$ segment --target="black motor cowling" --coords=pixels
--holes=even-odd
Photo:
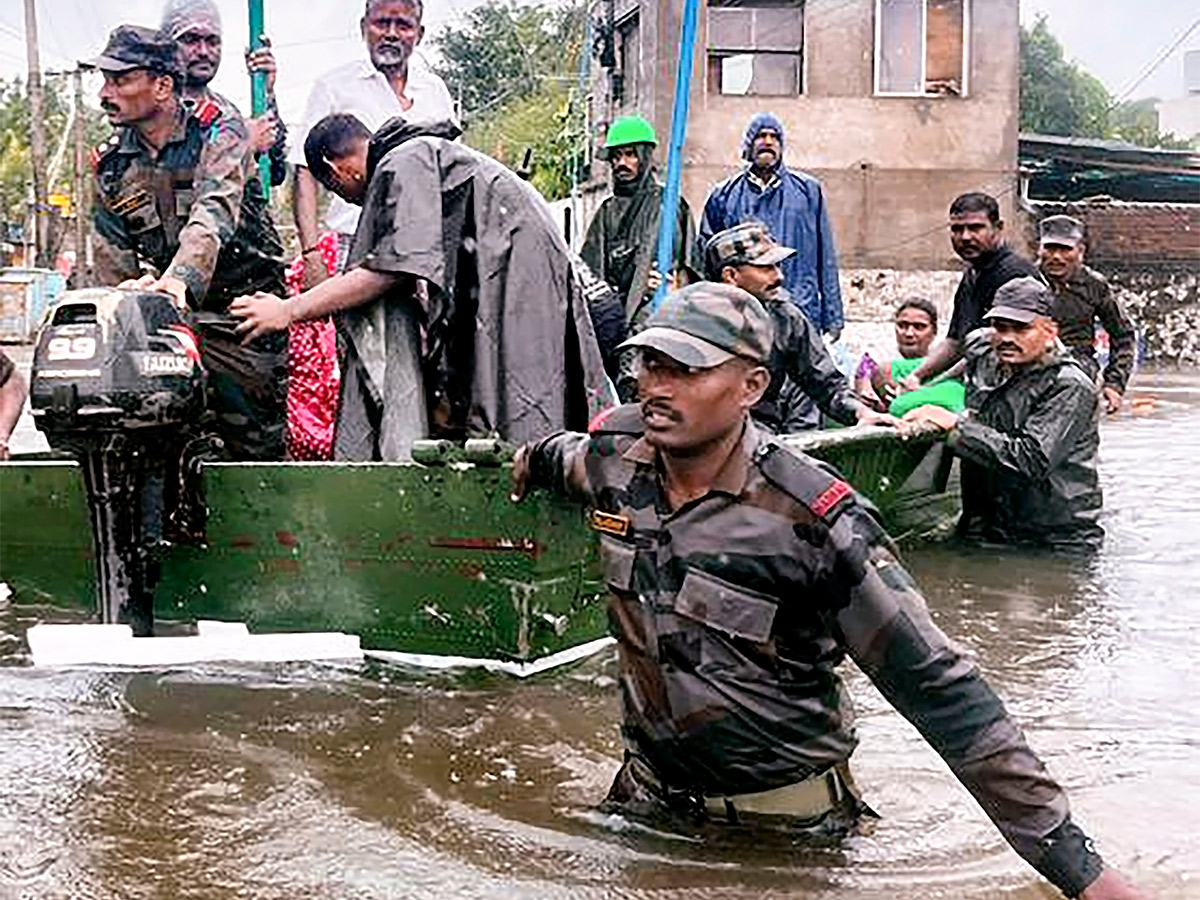
[[[91,443],[103,435],[136,433],[142,430],[168,427],[195,420],[203,409],[204,389],[196,339],[168,295],[108,289],[93,289],[66,293],[39,333],[33,361],[30,400],[36,424],[54,448],[76,450],[80,442]]]
[[[150,634],[153,626],[152,567],[151,552],[162,531],[164,473],[169,460],[177,460],[189,425],[200,420],[204,405],[204,378],[195,337],[168,295],[110,289],[91,289],[64,294],[38,335],[31,374],[30,401],[35,422],[53,448],[73,454],[82,467],[91,516],[97,564],[98,611],[102,623],[128,622],[138,635]]]

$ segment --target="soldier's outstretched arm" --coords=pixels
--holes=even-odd
[[[962,650],[934,625],[916,584],[887,547],[879,528],[858,509],[847,512],[834,524],[832,537],[841,550],[842,572],[857,582],[834,620],[852,657],[896,709],[913,723],[985,811],[1018,854],[1069,897],[1078,897],[1101,876],[1103,865],[1090,840],[1072,820],[1065,793],[1032,750],[1000,700]],[[1136,896],[1101,892],[1090,896]]]
[[[209,127],[194,176],[195,195],[187,222],[180,232],[178,249],[163,278],[175,278],[185,284],[192,304],[198,304],[207,292],[222,243],[232,238],[239,221],[247,169],[251,161],[248,131],[239,116],[227,114],[222,116]]]

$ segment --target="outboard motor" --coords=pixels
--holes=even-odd
[[[180,454],[185,425],[198,421],[204,408],[204,381],[195,337],[168,295],[102,288],[70,292],[56,305],[38,335],[31,375],[30,400],[35,423],[54,449],[68,452],[81,462],[91,518],[96,562],[99,617],[103,623],[128,623],[141,636],[152,633],[153,616],[150,545],[158,540],[162,516],[162,474],[167,460]]]

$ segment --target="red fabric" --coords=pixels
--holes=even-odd
[[[300,461],[319,461],[331,459],[340,382],[337,354],[335,327],[329,318],[293,324],[289,330],[288,341],[289,370],[286,443],[290,458]],[[317,245],[329,275],[336,275],[339,241],[338,234],[330,233],[322,236]],[[290,265],[285,276],[289,297],[303,292],[305,265],[304,257],[297,257]]]

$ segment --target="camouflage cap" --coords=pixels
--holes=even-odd
[[[1039,317],[1050,317],[1053,304],[1053,293],[1045,283],[1033,277],[1023,277],[1008,281],[996,290],[992,308],[984,315],[984,319],[1003,319],[1027,324]]]
[[[83,67],[98,69],[104,72],[118,73],[141,69],[168,74],[176,74],[176,57],[174,43],[156,30],[139,26],[121,25],[112,31],[102,55],[81,63]]]
[[[1064,245],[1074,248],[1084,241],[1085,235],[1083,223],[1079,220],[1073,217],[1065,215],[1054,215],[1041,220],[1039,227],[1040,244],[1049,244]]]
[[[775,265],[792,256],[796,250],[777,244],[765,225],[757,222],[747,222],[714,234],[705,245],[705,263],[711,277],[717,278],[725,266],[755,265],[764,266]]]
[[[684,365],[695,368],[712,368],[739,356],[760,364],[768,359],[774,339],[773,319],[758,300],[740,288],[720,283],[701,282],[668,295],[646,323],[646,328],[620,345],[621,348],[639,347],[657,350]]]

